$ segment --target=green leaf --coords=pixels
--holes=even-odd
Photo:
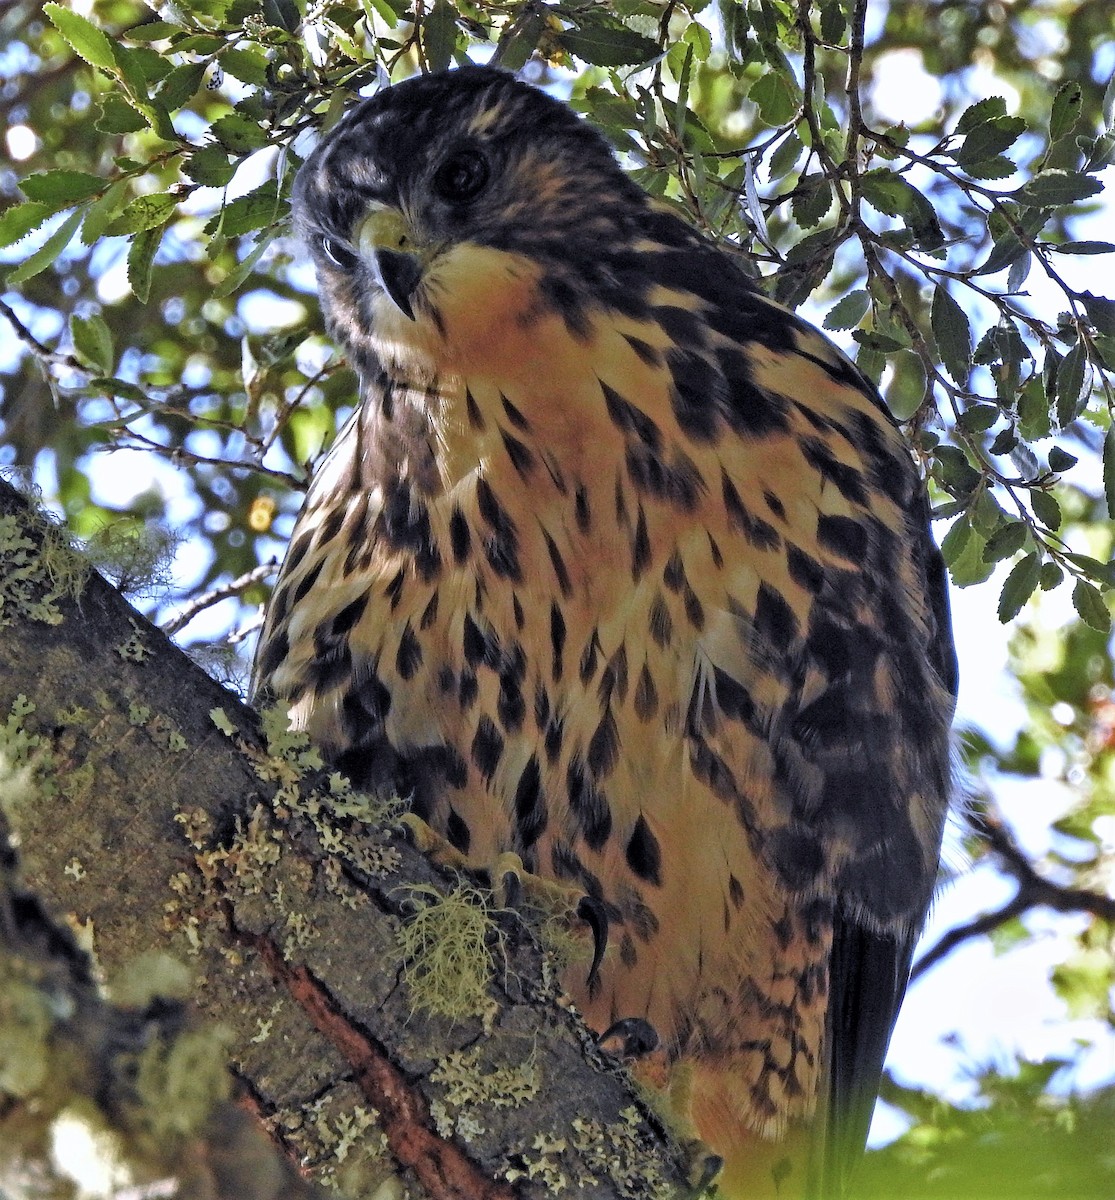
[[[231,180],[236,170],[235,164],[230,163],[227,151],[218,143],[210,143],[192,152],[182,165],[182,171],[187,177],[204,186],[223,187]]]
[[[70,316],[70,334],[77,355],[102,375],[110,374],[115,360],[113,340],[111,332],[103,319],[95,314],[87,318],[76,315]]]
[[[985,562],[996,562],[1012,556],[1020,550],[1026,541],[1028,526],[1023,520],[1013,520],[999,527],[990,537],[984,547],[983,558]]]
[[[178,202],[178,197],[170,193],[156,193],[135,198],[126,206],[121,214],[109,224],[106,232],[110,237],[137,233],[164,224],[174,210]]]
[[[957,124],[957,133],[964,134],[968,133],[978,125],[1006,114],[1006,103],[1003,97],[996,96],[986,98],[970,106],[965,111],[961,116]]]
[[[250,86],[262,87],[267,84],[268,59],[263,53],[252,50],[230,48],[221,53],[218,60],[222,69],[234,78]]]
[[[961,386],[966,385],[972,364],[972,338],[970,324],[966,314],[944,285],[935,286],[931,309],[931,324],[942,364],[956,383]]]
[[[990,576],[994,569],[994,564],[984,562],[982,556],[986,538],[979,531],[969,526],[970,532],[963,540],[962,549],[948,565],[950,577],[956,586],[962,588],[982,583]],[[962,516],[960,522],[966,521]]]
[[[1073,605],[1081,619],[1089,626],[1103,633],[1109,632],[1111,625],[1111,614],[1098,588],[1090,582],[1078,578],[1073,588],[1072,599]]]
[[[1094,327],[1101,333],[1115,336],[1115,300],[1085,291],[1078,295],[1081,300]]]
[[[176,67],[164,78],[158,92],[158,99],[167,106],[168,111],[176,111],[195,95],[201,86],[207,67],[206,62],[182,63]]]
[[[105,33],[79,14],[58,3],[46,3],[43,7],[44,12],[64,39],[78,56],[93,66],[114,74],[116,65],[111,42]]]
[[[1060,447],[1054,445],[1048,453],[1048,462],[1051,470],[1058,473],[1062,473],[1070,469],[1078,463],[1078,458]]]
[[[1001,623],[1006,623],[1015,618],[1038,586],[1041,572],[1041,561],[1037,552],[1032,552],[1019,561],[1013,568],[1007,577],[1000,595],[998,606],[998,616]]]
[[[1081,84],[1073,79],[1063,83],[1055,95],[1053,100],[1049,125],[1049,137],[1051,142],[1055,141],[1069,133],[1080,117],[1083,95]]]
[[[805,176],[799,183],[792,201],[792,212],[795,220],[804,228],[811,228],[817,225],[830,209],[833,201],[831,185],[824,175]]]
[[[10,206],[0,216],[0,247],[6,247],[19,241],[29,233],[43,224],[46,219],[58,210],[55,206],[39,202],[27,202]]]
[[[761,120],[766,124],[772,126],[781,126],[793,119],[799,110],[802,99],[800,89],[783,74],[771,69],[759,77],[751,87],[748,94],[749,99],[756,105]]]
[[[1026,123],[1022,118],[1004,116],[976,125],[953,155],[961,169],[995,158],[1012,145],[1026,130]]]
[[[99,131],[111,134],[121,134],[140,131],[149,124],[145,116],[116,92],[111,92],[101,100],[101,111],[95,123],[96,127]]]
[[[153,260],[161,242],[165,229],[165,225],[142,230],[133,237],[127,257],[127,273],[129,282],[136,299],[145,304],[149,297],[152,278]]]
[[[268,180],[258,188],[226,204],[220,212],[206,224],[204,231],[211,236],[218,234],[225,237],[234,237],[260,228],[273,222],[283,210],[276,181]]]
[[[1000,417],[1001,412],[997,405],[991,404],[973,404],[963,411],[957,420],[957,426],[966,432],[971,433],[982,432],[992,427]]]
[[[84,245],[90,246],[102,236],[109,224],[123,208],[127,197],[127,179],[118,179],[113,182],[102,196],[89,206],[82,228],[81,240]]]
[[[828,44],[834,46],[839,44],[847,27],[847,21],[844,4],[839,0],[826,0],[821,6],[820,21],[821,36],[823,41]]]
[[[454,6],[446,0],[437,0],[422,23],[422,37],[425,54],[431,70],[444,70],[449,66],[456,43],[456,23],[458,14]]]
[[[973,533],[970,522],[965,515],[956,520],[945,535],[941,542],[941,552],[946,565],[951,566],[963,553]]]
[[[1109,517],[1115,520],[1115,422],[1108,429],[1103,442],[1102,457],[1104,492]]]
[[[799,137],[792,131],[785,136],[772,156],[768,165],[768,172],[772,180],[780,178],[787,174],[794,166],[804,151],[804,147]]]
[[[32,253],[28,258],[8,272],[6,278],[7,283],[13,286],[24,282],[33,277],[52,264],[71,241],[82,220],[84,213],[83,209],[77,207],[46,240],[41,247]]]
[[[1057,390],[1057,415],[1058,423],[1063,430],[1080,414],[1085,386],[1085,377],[1087,366],[1087,350],[1082,341],[1077,341],[1058,365],[1056,386]]]
[[[218,119],[211,127],[211,132],[223,146],[233,153],[239,155],[247,154],[268,144],[269,135],[258,123],[238,113],[233,113]]]
[[[976,488],[980,479],[979,473],[973,468],[963,450],[956,446],[944,445],[937,448],[936,457],[936,474],[942,486],[951,494],[958,496],[966,496]]]
[[[1062,523],[1062,512],[1059,504],[1055,497],[1049,492],[1034,490],[1030,493],[1031,503],[1035,517],[1049,530],[1056,531]]]
[[[1012,194],[1012,198],[1019,203],[1032,207],[1052,208],[1070,204],[1095,195],[1104,190],[1100,180],[1072,171],[1057,169],[1049,169],[1040,172]]]
[[[1082,240],[1080,241],[1068,241],[1058,244],[1047,243],[1045,248],[1051,252],[1075,255],[1097,255],[1115,252],[1115,243],[1093,240]]]
[[[619,66],[649,62],[661,53],[657,43],[619,24],[597,20],[582,19],[580,27],[566,30],[557,35],[556,40],[570,53],[590,64],[601,66]]]
[[[83,172],[67,170],[55,170],[31,175],[20,181],[19,186],[29,200],[51,204],[56,209],[84,200],[107,187],[107,182],[102,178]]]
[[[911,193],[915,191],[908,182],[889,168],[876,168],[864,173],[861,177],[862,192],[865,199],[880,212],[890,216],[901,216],[908,212],[912,206]]]
[[[1064,577],[1063,570],[1054,562],[1048,561],[1042,564],[1039,580],[1041,590],[1048,592],[1060,585]]]
[[[861,289],[850,292],[830,309],[823,322],[823,328],[831,330],[846,330],[858,325],[870,305],[870,297],[868,291]]]
[[[257,240],[252,249],[238,265],[222,280],[213,289],[213,297],[220,298],[231,294],[241,286],[254,269],[257,262],[276,235],[275,231],[265,231]]]
[[[262,6],[265,19],[274,27],[292,34],[296,32],[302,18],[297,5],[293,0],[263,0]]]

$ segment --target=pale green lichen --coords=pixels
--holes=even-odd
[[[123,518],[103,526],[85,539],[83,549],[90,562],[126,596],[147,598],[162,594],[172,582],[174,556],[182,540],[182,535],[159,525],[130,518]]]
[[[75,599],[82,593],[91,565],[74,549],[66,532],[36,508],[24,512],[0,514],[0,628],[7,626],[18,616],[52,625],[58,625],[63,619],[57,602],[66,598]]]
[[[502,937],[486,906],[485,894],[463,879],[453,891],[443,896],[430,885],[418,885],[406,889],[419,908],[395,933],[404,960],[403,977],[408,986],[414,1007],[455,1020],[483,1016],[494,1004],[488,990],[495,970],[490,942],[500,943]]]
[[[575,1118],[571,1124],[574,1132],[572,1143],[590,1175],[611,1179],[620,1195],[631,1200],[670,1200],[677,1194],[650,1155],[651,1140],[644,1118],[633,1104],[620,1112],[620,1122],[605,1124],[593,1118]]]
[[[52,799],[57,793],[57,785],[52,772],[52,758],[41,735],[31,732],[27,727],[25,719],[35,712],[36,706],[24,694],[18,694],[14,700],[8,716],[0,728],[0,807],[9,821],[16,821],[19,808],[35,800]]]
[[[188,1000],[194,992],[194,974],[184,963],[163,951],[148,951],[139,955],[116,974],[109,987],[109,994],[114,1003],[126,1008],[143,1009],[156,997]]]
[[[152,710],[147,706],[132,700],[129,704],[128,718],[131,725],[139,727],[145,726],[152,716]]]
[[[446,1138],[455,1137],[466,1143],[473,1142],[487,1131],[483,1123],[484,1110],[518,1107],[534,1098],[540,1090],[541,1080],[533,1049],[524,1061],[482,1070],[483,1045],[478,1044],[468,1050],[452,1052],[440,1061],[431,1073],[430,1080],[444,1089],[443,1095],[431,1102],[430,1109],[439,1135]]]
[[[134,632],[122,643],[116,647],[117,654],[126,661],[141,663],[150,658],[153,652],[145,643],[143,628],[132,618],[128,618]]]

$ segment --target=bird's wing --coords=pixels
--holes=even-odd
[[[932,892],[950,786],[948,736],[956,684],[943,566],[929,533],[923,486],[903,441],[874,389],[826,339],[786,311],[752,296],[757,330],[782,324],[779,335],[737,342],[747,368],[728,375],[730,404],[770,407],[777,414],[757,440],[722,438],[719,451],[729,515],[737,508],[735,543],[722,546],[729,572],[723,606],[705,629],[701,650],[707,657],[701,701],[691,705],[692,736],[742,776],[753,769],[756,734],[771,750],[772,779],[757,816],[765,858],[789,893],[830,903],[833,924],[826,1037],[817,1126],[825,1131],[815,1171],[821,1196],[839,1196],[850,1164],[862,1149],[890,1034],[905,989],[913,947]]]

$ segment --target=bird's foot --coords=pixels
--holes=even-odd
[[[723,1158],[712,1151],[700,1139],[692,1139],[684,1144],[682,1148],[686,1158],[686,1167],[687,1181],[692,1189],[691,1194],[692,1200],[697,1200],[707,1194],[720,1174],[724,1164]]]
[[[606,1052],[623,1059],[633,1059],[642,1058],[657,1050],[659,1043],[658,1033],[650,1023],[641,1018],[630,1017],[619,1020],[598,1036],[597,1043]]]

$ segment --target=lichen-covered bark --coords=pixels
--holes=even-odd
[[[473,913],[473,887],[441,876],[406,841],[383,830],[385,811],[319,770],[313,750],[273,728],[268,742],[254,714],[202,672],[94,573],[86,574],[49,529],[50,570],[39,560],[45,528],[19,495],[0,483],[0,727],[7,719],[8,757],[33,773],[35,784],[9,814],[18,836],[25,883],[57,911],[72,914],[91,937],[97,962],[109,981],[126,976],[145,952],[163,950],[188,963],[196,981],[192,999],[211,1026],[223,1027],[242,1097],[292,1159],[349,1195],[503,1198],[573,1194],[584,1199],[686,1195],[683,1158],[556,992],[533,930],[516,914]],[[440,918],[447,938],[467,936],[487,954],[488,981],[438,979],[439,1014],[415,1008],[424,964],[404,961],[400,933],[417,911]],[[15,950],[0,927],[0,954]]]

